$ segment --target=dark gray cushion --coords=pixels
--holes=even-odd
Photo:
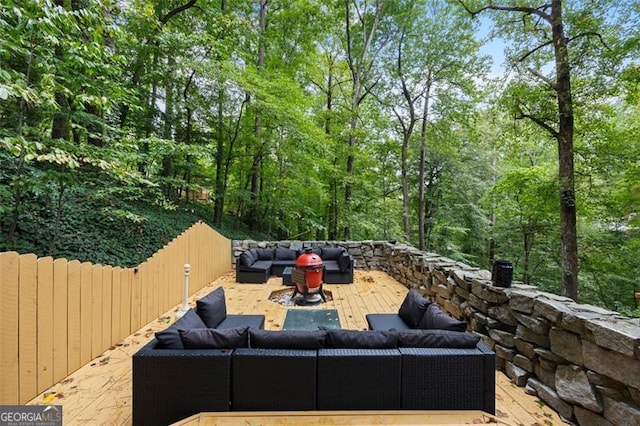
[[[434,348],[475,348],[481,337],[472,333],[444,330],[425,330],[409,329],[407,330],[397,330],[393,331],[397,337],[397,343],[398,347],[411,347]]]
[[[467,327],[467,323],[451,317],[444,313],[437,304],[433,303],[428,306],[424,315],[417,328],[424,329],[435,329],[457,331],[465,331]]]
[[[287,248],[283,248],[279,247],[275,249],[275,259],[278,260],[296,260],[297,256],[296,257],[297,252],[294,250]]]
[[[397,347],[397,334],[388,331],[356,330],[327,329],[327,348],[334,348],[367,349],[388,349]]]
[[[168,328],[155,334],[156,339],[160,342],[160,346],[165,349],[185,349],[179,333],[180,328],[183,330],[197,328],[205,328],[207,327],[198,314],[193,309],[189,309],[184,315]]]
[[[323,260],[323,266],[326,271],[334,272],[336,273],[341,272],[339,266],[338,261],[332,260]]]
[[[344,252],[339,256],[338,261],[339,268],[341,272],[346,272],[350,267],[351,261],[351,259],[350,255],[346,252]]]
[[[257,260],[273,260],[275,251],[273,248],[258,248],[257,250],[256,248],[257,256]]]
[[[258,314],[228,314],[223,321],[217,325],[216,329],[228,329],[242,327],[247,327],[264,328],[265,316]]]
[[[239,260],[240,264],[243,266],[247,267],[251,266],[254,262],[255,260],[251,252],[249,251],[245,251],[240,255]]]
[[[213,328],[217,327],[225,318],[227,314],[225,296],[223,287],[219,287],[196,302],[197,313],[206,325],[206,327]]]
[[[426,311],[427,307],[431,302],[424,298],[417,290],[412,288],[408,292],[399,309],[398,315],[412,328],[417,328],[422,320]]]
[[[321,247],[321,251],[320,255],[323,260],[338,260],[340,256],[344,251],[345,250],[341,247]]]
[[[370,330],[388,330],[395,329],[399,330],[406,329],[411,329],[398,314],[393,313],[383,313],[381,314],[366,314],[366,319]]]
[[[248,327],[240,327],[238,328],[226,329],[200,328],[194,329],[178,330],[185,349],[227,349],[244,348],[248,347]]]
[[[280,349],[319,349],[325,347],[326,332],[322,330],[285,330],[279,331],[265,330],[249,328],[249,344],[251,348]]]

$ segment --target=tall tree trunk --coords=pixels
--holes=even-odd
[[[173,138],[174,85],[174,80],[168,77],[173,73],[168,71],[165,83],[165,109],[164,120],[163,139],[169,140]],[[161,176],[166,178],[174,176],[175,172],[174,167],[174,161],[172,153],[163,154]],[[173,184],[165,183],[164,186],[164,193],[167,198],[173,198],[174,192]],[[175,63],[174,57],[170,54],[167,59],[167,65],[169,70],[173,70]]]
[[[425,241],[425,212],[426,208],[425,201],[425,188],[426,184],[425,180],[427,135],[428,127],[428,121],[430,102],[431,84],[428,83],[425,90],[420,135],[420,148],[419,171],[418,196],[418,220],[419,242],[419,250],[426,250]],[[427,78],[430,79],[430,72]]]
[[[215,160],[216,168],[215,187],[214,210],[214,225],[221,226],[222,222],[224,206],[224,178],[223,174],[224,156],[224,117],[223,113],[224,109],[224,86],[221,81],[217,96],[217,135]]]
[[[334,240],[338,239],[339,208],[338,205],[338,183],[336,177],[330,177],[329,184],[329,200],[327,210],[328,240]],[[326,116],[324,124],[324,131],[326,136],[331,138],[331,119],[333,111],[333,89],[334,83],[333,79],[334,65],[334,56],[328,55],[329,66],[325,91],[326,97]],[[337,164],[337,157],[334,157],[333,165]]]
[[[260,225],[263,221],[260,214],[260,199],[262,160],[264,146],[262,131],[262,122],[260,114],[256,112],[254,123],[255,148],[254,152],[250,178],[250,207],[248,210],[247,220],[252,230],[258,230]],[[259,41],[257,61],[258,72],[262,72],[264,68],[265,48],[266,45],[265,40],[267,5],[267,0],[260,0],[259,23]]]
[[[564,31],[561,0],[553,0],[551,16],[556,68],[556,87],[559,116],[559,130],[557,134],[559,161],[560,205],[560,225],[562,253],[562,287],[564,296],[577,300],[578,294],[578,261],[576,203],[574,185],[574,168],[573,147],[574,117],[572,99],[571,76],[566,35]]]
[[[52,121],[51,136],[52,139],[59,139],[70,140],[71,134],[70,114],[69,107],[70,109],[69,102],[65,94],[59,91],[55,93],[55,101],[57,105],[57,110],[54,112]],[[62,61],[64,54],[61,46],[57,46],[55,49],[55,55],[58,61]],[[65,0],[55,0],[54,4],[65,10]]]
[[[356,133],[358,128],[359,108],[371,88],[364,88],[366,74],[370,68],[366,63],[372,54],[369,50],[376,34],[383,5],[381,1],[376,1],[373,20],[369,28],[362,28],[362,47],[358,55],[354,50],[354,42],[351,30],[351,17],[350,0],[344,0],[347,59],[352,79],[352,93],[350,105],[350,112],[351,116],[349,125],[348,148],[346,167],[345,192],[345,209],[348,216],[344,228],[344,238],[349,240],[351,233],[350,221],[352,197],[352,184],[354,172],[355,150],[357,143]]]

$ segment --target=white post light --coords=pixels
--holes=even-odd
[[[185,263],[184,268],[184,295],[183,304],[181,308],[176,312],[176,319],[178,319],[185,315],[190,308],[188,301],[189,297],[189,287],[190,265]]]

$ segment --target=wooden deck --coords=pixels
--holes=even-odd
[[[166,328],[174,319],[171,310],[125,339],[88,364],[35,398],[28,404],[51,404],[63,406],[64,425],[129,425],[132,419],[131,356],[152,338],[156,331]],[[222,415],[208,414],[197,416],[182,424],[241,424],[265,425],[294,424],[295,419],[325,424],[449,424],[491,423],[496,424],[515,425],[563,425],[557,414],[538,399],[525,394],[524,390],[513,385],[504,374],[496,371],[496,416],[477,415],[480,412],[405,412],[351,413],[337,412],[297,414],[283,413],[253,413],[248,424],[249,414],[226,414]],[[321,305],[320,309],[337,308],[342,329],[367,329],[365,314],[375,312],[396,312],[406,293],[405,287],[382,272],[376,271],[356,271],[354,285],[325,285],[325,290],[331,292],[333,300]],[[266,316],[265,329],[281,329],[288,308],[268,300],[271,293],[284,290],[280,278],[271,278],[267,284],[235,284],[235,273],[231,271],[194,295],[191,303],[221,285],[225,288],[227,311],[234,314],[262,313]]]

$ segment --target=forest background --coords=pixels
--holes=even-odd
[[[640,317],[634,300],[640,263],[639,207],[640,203],[640,1],[504,1],[499,5],[478,0],[311,0],[301,1],[263,0],[4,0],[0,6],[0,249],[117,265],[136,265],[197,220],[204,220],[230,238],[328,240],[392,239],[488,269],[496,258],[512,261],[517,279],[555,293]],[[565,259],[570,259],[571,228],[564,219],[573,210],[577,292],[567,292]],[[491,72],[492,61],[481,49],[493,37],[505,42],[503,73]],[[570,120],[572,145],[562,144]],[[481,21],[491,29],[485,38],[478,35]],[[572,173],[563,174],[569,159]]]

